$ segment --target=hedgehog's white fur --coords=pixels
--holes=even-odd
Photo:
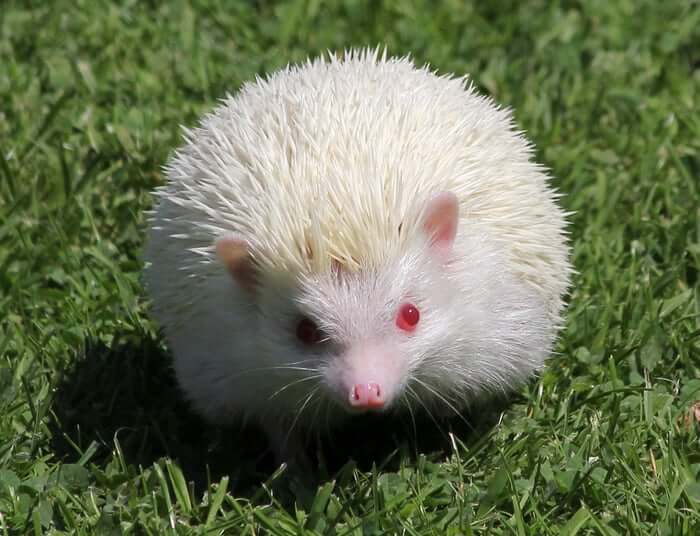
[[[565,214],[559,209],[544,168],[531,161],[532,147],[514,127],[510,112],[477,94],[465,79],[436,75],[425,68],[417,69],[408,58],[389,58],[366,49],[307,62],[245,85],[186,135],[186,142],[167,165],[168,183],[159,190],[146,250],[147,282],[157,315],[173,351],[178,379],[195,406],[209,418],[226,419],[235,414],[249,414],[270,422],[301,412],[315,416],[338,387],[349,365],[342,352],[379,356],[396,387],[397,404],[456,409],[484,390],[503,390],[515,386],[538,368],[550,351],[560,322],[570,271],[565,234]],[[449,264],[438,263],[421,228],[423,211],[434,194],[453,191],[459,202],[459,225]],[[259,287],[254,297],[238,286],[215,256],[215,240],[229,234],[246,240],[258,271]],[[334,343],[332,349],[310,352],[295,344],[293,327],[299,311],[315,320]],[[420,328],[411,338],[395,333],[394,311],[408,295],[422,312]],[[330,267],[344,266],[342,281]]]

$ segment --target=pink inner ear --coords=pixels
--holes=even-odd
[[[435,195],[427,204],[423,218],[423,227],[426,233],[431,237],[433,247],[438,249],[441,253],[446,254],[450,251],[455,239],[459,220],[459,203],[456,195],[451,192],[446,191]]]
[[[256,271],[249,252],[248,244],[244,239],[233,237],[222,237],[216,241],[216,251],[217,255],[237,282],[242,287],[247,290],[252,290],[254,286],[256,277]]]

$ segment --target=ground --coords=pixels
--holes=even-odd
[[[31,2],[6,0],[0,13],[0,534],[337,534],[697,534],[700,530],[700,443],[691,407],[700,397],[700,4],[693,1],[583,0],[579,2],[524,2],[308,0],[222,2],[218,0]],[[245,80],[324,50],[385,43],[391,53],[408,53],[444,72],[470,73],[477,87],[515,110],[516,120],[538,147],[537,158],[551,168],[565,208],[572,211],[570,233],[576,270],[565,329],[544,374],[520,391],[497,419],[474,433],[459,433],[441,449],[407,449],[363,467],[349,464],[310,487],[285,483],[285,474],[261,473],[253,436],[209,429],[189,412],[172,382],[166,349],[149,317],[140,276],[145,209],[151,206],[150,190],[162,181],[161,166],[180,138],[179,124],[188,125]]]

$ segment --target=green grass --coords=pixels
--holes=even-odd
[[[697,427],[682,420],[700,393],[700,6],[690,0],[624,0],[463,2],[332,0],[154,2],[149,1],[5,2],[0,10],[0,535],[57,533],[98,534],[373,534],[700,534],[700,442]],[[457,434],[454,447],[413,457],[398,453],[385,468],[383,456],[362,470],[350,464],[312,488],[291,485],[261,462],[254,432],[212,430],[190,414],[178,395],[168,370],[168,355],[149,318],[140,278],[139,256],[150,190],[162,181],[160,167],[179,140],[179,124],[189,124],[245,80],[326,49],[380,43],[446,71],[471,74],[480,88],[516,110],[516,119],[538,146],[538,158],[552,168],[566,208],[574,212],[571,229],[576,275],[566,329],[544,375],[523,390],[498,423],[484,425],[477,434]]]

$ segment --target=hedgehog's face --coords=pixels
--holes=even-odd
[[[278,363],[279,391],[274,396],[305,408],[328,398],[350,412],[378,410],[401,406],[432,389],[421,373],[429,361],[440,355],[442,347],[450,338],[449,310],[458,294],[448,266],[457,229],[458,209],[456,197],[446,192],[438,195],[427,205],[420,233],[405,251],[376,267],[350,272],[339,268],[329,273],[303,276],[292,288],[263,283],[256,298],[261,320],[261,349],[269,362]],[[218,250],[241,285],[246,286],[251,282],[249,270],[237,264],[241,254],[237,241],[219,241]]]
[[[414,246],[397,258],[389,259],[380,267],[351,273],[337,272],[304,278],[295,300],[296,317],[287,329],[298,351],[316,357],[315,365],[322,393],[350,412],[380,411],[404,406],[423,391],[421,373],[430,358],[440,354],[442,345],[449,340],[445,313],[454,299],[453,286],[446,268],[425,240],[416,240]]]
[[[217,243],[217,251],[241,286],[250,288],[259,313],[258,332],[250,334],[258,344],[260,364],[266,371],[269,404],[300,414],[314,415],[330,401],[350,412],[374,411],[411,406],[449,414],[464,406],[462,402],[482,390],[502,390],[510,384],[519,382],[541,363],[552,342],[552,328],[545,305],[536,291],[507,270],[502,246],[476,228],[462,228],[457,236],[458,207],[455,196],[439,193],[426,207],[418,236],[412,237],[407,246],[373,267],[350,271],[338,269],[328,273],[301,276],[297,281],[274,277],[257,285],[249,264],[244,241],[224,238]]]

